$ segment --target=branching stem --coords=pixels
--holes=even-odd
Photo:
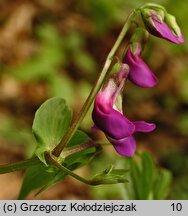
[[[134,10],[128,17],[116,41],[108,55],[106,61],[102,70],[98,78],[89,95],[81,110],[70,127],[60,143],[56,146],[52,152],[53,155],[57,157],[60,155],[66,145],[70,140],[77,129],[81,123],[83,119],[87,113],[96,95],[100,89],[105,79],[108,74],[109,69],[111,65],[113,58],[122,41],[126,34],[132,22],[132,20],[135,14],[136,10]]]

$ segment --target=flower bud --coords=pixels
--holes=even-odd
[[[141,28],[136,28],[130,40],[130,46],[132,53],[136,54],[134,53],[137,52],[138,46],[142,47],[143,45],[144,44],[145,44],[149,36],[148,32],[145,29]]]
[[[179,27],[177,24],[175,17],[167,13],[164,8],[157,6],[159,7],[146,6],[141,9],[141,13],[143,21],[147,30],[152,34],[155,36],[165,39],[172,42],[173,43],[179,44],[184,42],[184,39],[181,32]]]
[[[93,185],[108,184],[114,184],[128,182],[127,177],[127,171],[129,170],[121,169],[113,169],[113,167],[110,167],[110,171],[109,169],[107,169],[100,173],[94,176],[91,181]]]

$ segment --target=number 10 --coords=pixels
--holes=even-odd
[[[182,204],[180,203],[173,203],[171,204],[173,211],[181,211],[182,209]]]

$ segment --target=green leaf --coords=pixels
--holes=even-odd
[[[58,171],[54,174],[53,178],[50,178],[49,181],[44,184],[38,187],[42,187],[41,186],[43,187],[35,194],[38,195],[46,190],[52,186],[63,180],[67,175],[66,173],[65,173],[60,170]]]
[[[141,194],[141,199],[149,199],[150,193],[152,189],[154,170],[154,165],[153,160],[150,154],[145,152],[141,154],[142,162],[142,177],[141,179],[142,183],[142,187],[140,189]]]
[[[130,166],[131,172],[131,178],[133,182],[133,186],[135,191],[135,199],[149,199],[150,193],[152,189],[153,177],[153,172],[154,166],[152,158],[148,153],[142,153],[140,156],[140,158],[138,160],[132,159],[131,164],[131,168]]]
[[[64,99],[63,99],[59,97],[55,97],[50,99],[43,103],[37,111],[35,115],[35,116],[32,128],[33,132],[38,144],[35,153],[43,163],[46,163],[44,156],[44,152],[52,150],[61,140],[66,132],[70,124],[71,118],[71,112],[67,106]]]
[[[138,156],[131,158],[128,160],[122,160],[124,166],[130,165],[130,175],[128,179],[131,183],[129,185],[125,184],[124,186],[125,190],[124,192],[126,199],[146,200],[151,199],[163,199],[166,197],[171,181],[171,174],[169,171],[159,167],[155,165],[151,155],[149,153],[143,152],[145,153],[138,154]]]
[[[134,189],[134,193],[135,197],[134,199],[139,199],[140,193],[139,188],[142,187],[140,180],[141,172],[141,168],[139,168],[138,164],[139,162],[136,163],[133,159],[132,157],[129,161],[130,163],[130,174],[131,174],[130,176],[132,184],[132,188]],[[139,178],[139,182],[138,180]]]
[[[88,148],[83,150],[80,149],[80,152],[77,152],[71,155],[67,156],[63,162],[63,165],[69,169],[72,170],[74,170],[88,163],[100,150],[101,149],[97,146],[88,146]],[[80,144],[83,144],[89,142],[90,139],[87,134],[79,130],[77,130],[67,145],[68,147],[63,150],[66,152],[68,148],[69,149],[73,147],[77,147],[80,148]],[[63,180],[67,174],[60,170],[59,170],[49,182],[44,185],[38,193],[38,194],[44,191],[53,185]],[[62,153],[61,157],[63,155]]]
[[[95,147],[90,147],[90,148],[82,150],[82,151],[76,153],[69,156],[65,159],[64,164],[66,166],[70,166],[70,167],[75,169],[88,163],[89,163],[90,160],[93,159],[100,150],[99,148]]]
[[[169,190],[172,179],[172,175],[171,172],[165,169],[161,169],[157,170],[157,171],[153,187],[153,193],[154,199],[161,200],[165,199],[167,195],[168,191]]]
[[[67,145],[67,147],[75,146],[76,145],[85,143],[89,141],[90,139],[88,135],[82,131],[81,130],[77,130]]]
[[[43,164],[42,163],[40,164],[29,167],[26,171],[22,186],[19,194],[18,199],[25,199],[28,194],[33,190],[34,190],[46,184],[51,180],[53,179],[56,174],[58,170],[56,167],[51,166],[47,167]]]
[[[21,190],[18,198],[20,199],[24,199],[30,192],[38,188],[42,188],[38,191],[37,195],[53,185],[63,180],[67,175],[67,174],[60,170],[58,168],[51,165],[45,166],[45,165],[41,163],[41,164],[28,168],[25,174],[25,175]],[[88,145],[88,148],[72,155],[67,156],[62,164],[68,168],[68,169],[73,170],[79,167],[84,165],[95,155],[98,150],[98,147],[94,146],[89,147]],[[74,135],[68,144],[69,148],[65,148],[65,152],[67,151],[66,149],[70,149],[70,148],[79,146],[79,145],[89,141],[89,137],[83,132],[78,130]]]
[[[127,171],[129,170],[121,169],[113,169],[113,166],[111,166],[105,170],[104,171],[100,173],[95,175],[92,179],[92,183],[97,185],[102,184],[112,184],[123,183],[128,181],[127,178]]]
[[[67,146],[70,147],[66,149],[71,149],[71,147],[74,147],[75,149],[76,145],[77,145],[79,151],[72,154],[67,157],[66,158],[63,163],[67,167],[74,167],[74,169],[84,165],[88,163],[97,153],[101,151],[101,147],[98,145],[90,145],[90,142],[92,142],[88,136],[84,132],[77,130],[76,132],[70,141]],[[82,146],[85,142],[88,148],[83,148],[82,150]],[[83,144],[81,146],[77,144]]]

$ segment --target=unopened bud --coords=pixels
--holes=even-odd
[[[93,185],[108,184],[114,184],[128,182],[127,177],[127,171],[129,170],[119,169],[115,169],[111,168],[110,170],[106,170],[101,173],[100,173],[93,177],[91,181]]]
[[[147,30],[152,34],[158,37],[165,39],[174,43],[179,44],[184,42],[184,38],[183,37],[180,29],[178,25],[177,24],[175,17],[167,13],[165,9],[163,7],[157,6],[149,5],[142,8],[141,9],[141,13],[143,21]]]
[[[142,45],[145,44],[149,36],[149,34],[145,29],[141,28],[136,28],[130,40],[131,43],[130,46],[132,53],[134,53],[134,54],[138,52],[140,53],[142,49]]]

